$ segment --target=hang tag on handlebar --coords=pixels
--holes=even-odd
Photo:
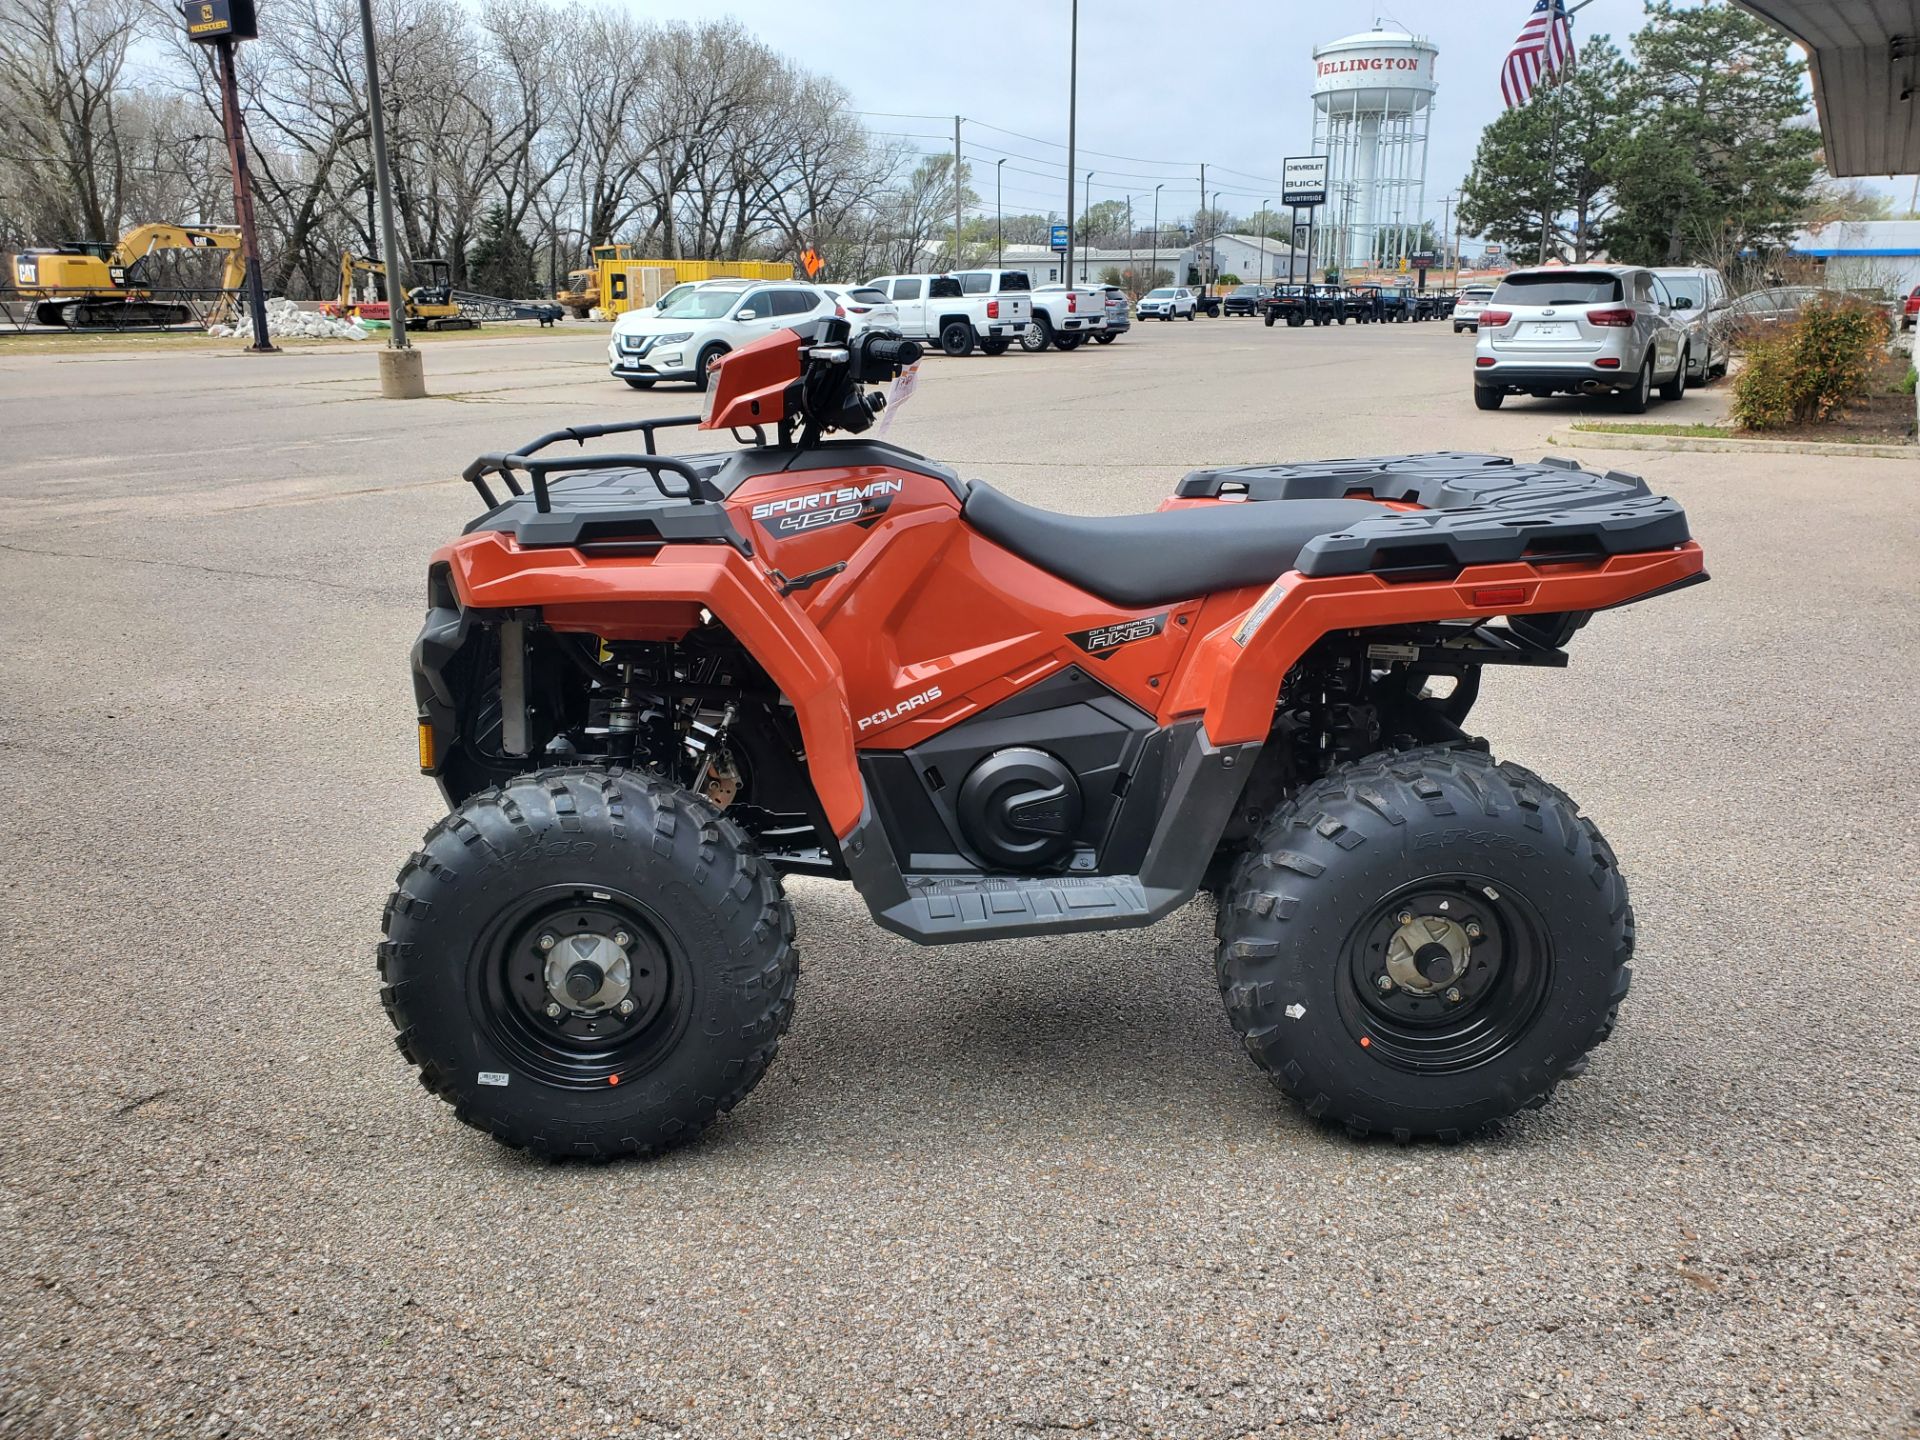
[[[898,409],[908,401],[916,391],[921,362],[917,362],[902,371],[891,384],[887,392],[885,406],[874,434],[876,438],[884,438],[889,431]]]

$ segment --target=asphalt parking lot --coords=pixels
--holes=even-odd
[[[406,651],[421,616],[425,559],[475,511],[456,471],[472,456],[574,421],[697,410],[694,397],[610,383],[598,334],[435,342],[426,355],[433,400],[380,402],[366,349],[0,356],[0,983],[0,1122],[0,1435],[315,1437],[1286,1435],[1920,1436],[1920,844],[1913,675],[1920,670],[1920,466],[1872,459],[1593,452],[1588,461],[1641,472],[1689,506],[1714,583],[1595,619],[1566,671],[1491,675],[1474,728],[1578,797],[1619,851],[1640,916],[1635,985],[1616,1037],[1551,1106],[1459,1148],[1354,1143],[1303,1120],[1237,1050],[1213,985],[1207,901],[1148,931],[926,951],[876,931],[848,888],[793,881],[804,968],[793,1029],[761,1088],[701,1144],[658,1161],[589,1168],[531,1162],[466,1129],[413,1082],[378,1005],[371,950],[391,876],[438,809],[416,769]],[[1087,512],[1147,509],[1197,465],[1448,448],[1540,454],[1576,401],[1471,408],[1468,338],[1438,325],[1291,331],[1202,319],[1072,353],[931,362],[891,436],[1035,502]]]

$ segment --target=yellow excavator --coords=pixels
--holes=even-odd
[[[245,262],[240,231],[236,227],[145,224],[128,231],[116,244],[85,241],[63,242],[48,250],[21,251],[6,258],[14,290],[30,304],[35,323],[80,329],[182,324],[194,318],[191,308],[181,301],[157,298],[142,282],[143,261],[157,252],[216,250],[226,254],[220,285],[223,303],[230,303],[245,281]]]
[[[443,259],[414,259],[408,265],[424,281],[405,292],[404,306],[407,325],[428,330],[476,329],[484,321],[537,320],[543,327],[554,324],[564,314],[560,305],[536,301],[517,301],[452,287],[450,263]],[[338,298],[322,308],[331,315],[374,321],[391,320],[384,263],[347,252],[342,255]],[[362,295],[361,276],[369,277]]]

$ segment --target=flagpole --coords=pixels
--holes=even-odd
[[[1561,126],[1565,106],[1559,94],[1566,72],[1574,66],[1575,54],[1572,32],[1572,16],[1594,0],[1580,0],[1575,5],[1563,8],[1568,24],[1568,57],[1566,63],[1550,78],[1554,96],[1545,179],[1545,193],[1542,198],[1542,227],[1537,264],[1544,265],[1547,261],[1554,220],[1553,201]],[[1549,36],[1552,31],[1551,16],[1549,22]]]

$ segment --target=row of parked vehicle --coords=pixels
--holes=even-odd
[[[933,274],[887,275],[856,285],[716,279],[677,285],[653,305],[629,310],[617,318],[607,349],[611,374],[636,389],[647,389],[662,381],[686,381],[704,391],[712,361],[773,331],[833,315],[849,320],[855,335],[879,327],[938,348],[949,356],[1000,355],[1017,344],[1026,351],[1072,350],[1087,342],[1109,345],[1132,326],[1126,294],[1114,285],[1032,285],[1026,271],[992,268]]]

